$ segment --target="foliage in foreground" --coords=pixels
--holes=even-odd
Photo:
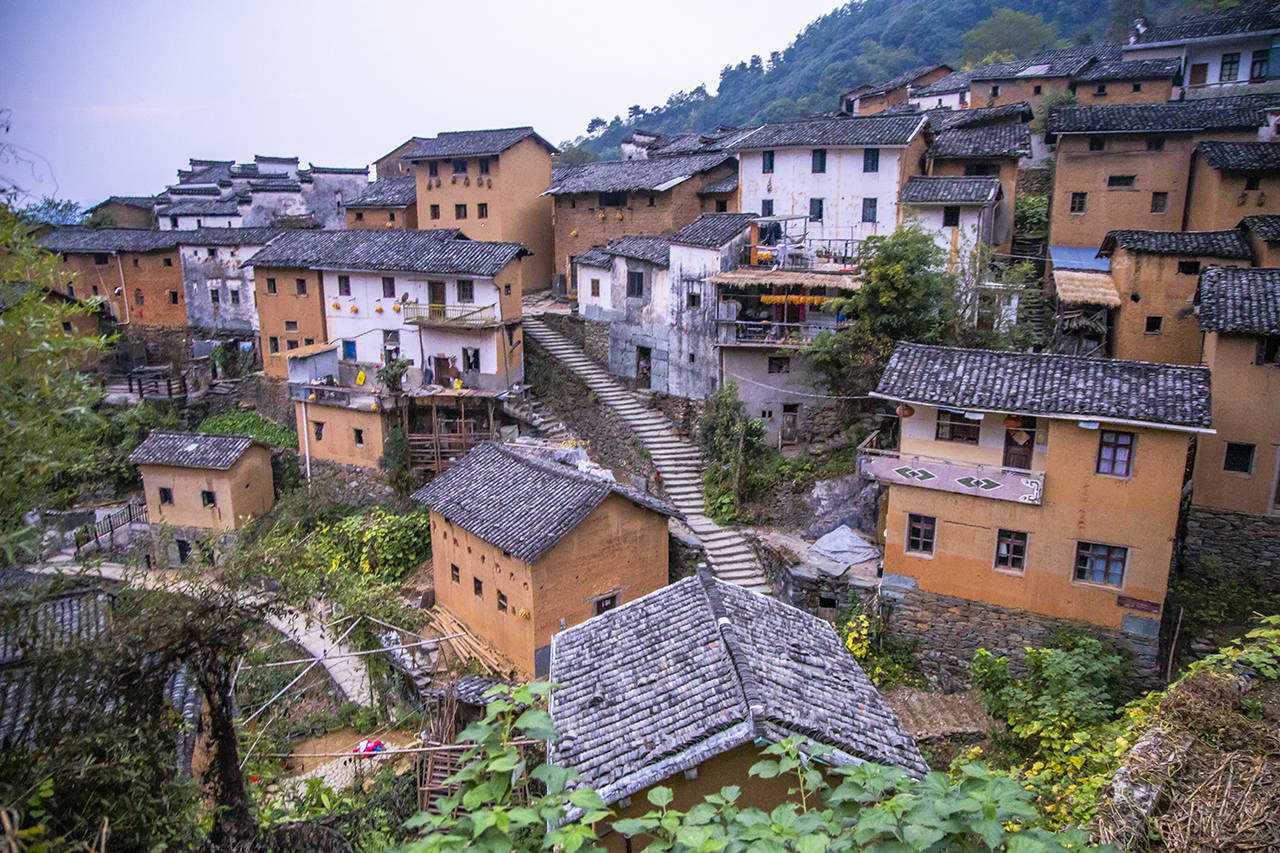
[[[1012,779],[996,775],[979,764],[966,765],[956,781],[939,772],[917,781],[900,770],[869,764],[835,768],[824,774],[816,763],[801,758],[801,743],[790,740],[764,748],[765,757],[749,770],[753,778],[790,780],[791,799],[768,812],[740,803],[742,787],[728,786],[685,811],[673,808],[673,791],[658,785],[646,794],[653,809],[644,815],[612,824],[617,831],[632,836],[636,850],[667,851],[929,851],[958,850],[1058,851],[1088,849],[1087,838],[1080,830],[1057,834],[1023,824],[1037,815],[1028,793]],[[500,851],[558,851],[599,850],[596,828],[606,831],[612,813],[592,789],[574,786],[572,772],[543,763],[530,767],[512,741],[516,738],[540,740],[556,737],[548,715],[534,704],[551,689],[547,684],[515,687],[510,696],[492,701],[483,720],[468,727],[458,739],[475,741],[455,779],[460,785],[458,792],[437,802],[439,814],[420,813],[408,823],[422,829],[424,837],[401,848],[402,853],[442,853],[472,849]]]
[[[198,432],[222,435],[247,435],[259,441],[272,445],[296,450],[298,446],[298,438],[295,430],[279,425],[257,412],[248,410],[238,410],[210,416],[204,419],[199,426]]]

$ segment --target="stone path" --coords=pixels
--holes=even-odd
[[[676,434],[669,420],[659,411],[649,408],[641,397],[627,390],[603,369],[588,358],[579,347],[551,329],[537,317],[525,314],[524,331],[576,375],[633,430],[637,438],[650,454],[670,500],[681,513],[706,550],[710,568],[721,579],[767,595],[772,593],[762,566],[753,549],[740,530],[732,527],[721,527],[705,516],[702,483],[703,462],[699,449]]]
[[[305,650],[307,654],[316,657],[346,698],[363,706],[372,705],[374,701],[369,674],[361,657],[329,657],[329,655],[347,655],[356,650],[334,641],[317,619],[292,608],[268,616],[267,621],[277,630]],[[53,574],[85,573],[150,589],[167,589],[181,593],[188,585],[170,572],[133,569],[120,564],[104,562],[92,567],[83,567],[70,555],[63,553],[54,556],[30,570]],[[253,604],[258,599],[248,596],[245,601]]]

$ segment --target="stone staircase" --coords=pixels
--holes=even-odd
[[[684,515],[686,522],[704,545],[712,572],[721,579],[767,595],[772,593],[762,566],[754,550],[741,531],[731,527],[721,527],[705,516],[702,486],[702,457],[698,448],[675,433],[669,420],[659,411],[649,408],[640,396],[627,390],[603,369],[588,358],[580,348],[550,328],[537,317],[525,314],[523,331],[576,375],[631,428],[651,456],[671,503]]]

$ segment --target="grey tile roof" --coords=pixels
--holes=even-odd
[[[166,188],[166,196],[220,196],[222,191],[219,187],[232,185],[230,180],[219,184],[204,184],[194,185],[180,184]]]
[[[997,106],[955,110],[947,108],[936,109],[929,112],[931,122],[937,127],[946,129],[996,123],[1008,123],[1016,119],[1025,122],[1030,122],[1034,116],[1031,104],[1025,100]]]
[[[171,235],[176,245],[213,246],[225,246],[264,245],[277,236],[284,233],[283,229],[271,227],[244,227],[240,228],[202,228],[161,232]]]
[[[55,228],[37,237],[37,242],[48,251],[73,253],[130,251],[128,252],[146,252],[172,248],[176,243],[176,231],[161,231],[150,229],[129,229],[115,228],[91,229],[80,226],[68,226]]]
[[[703,213],[695,220],[677,231],[670,239],[671,243],[712,248],[717,248],[728,243],[739,234],[743,232],[758,215],[754,213]]]
[[[238,214],[238,205],[234,198],[227,199],[191,200],[183,199],[160,205],[156,208],[157,214],[164,216],[175,215],[208,216],[233,215]]]
[[[744,129],[722,125],[712,131],[663,136],[647,147],[649,158],[690,154],[715,153],[724,151],[728,145],[750,132],[753,128]]]
[[[909,144],[924,125],[924,118],[918,115],[888,116],[871,115],[858,117],[810,119],[766,124],[733,144],[730,150],[747,150],[794,146],[899,146]]]
[[[1241,33],[1258,32],[1280,28],[1280,15],[1274,9],[1274,3],[1264,2],[1249,4],[1229,11],[1185,16],[1175,23],[1148,28],[1145,32],[1136,36],[1135,43],[1139,45],[1149,45],[1170,42],[1180,42]]]
[[[1273,142],[1237,142],[1199,141],[1196,146],[1196,150],[1202,157],[1207,165],[1215,169],[1239,172],[1280,172],[1280,144]]]
[[[700,194],[732,193],[738,189],[739,183],[738,175],[734,173],[719,180],[710,182],[703,186],[699,191]]]
[[[1107,233],[1098,252],[1098,257],[1110,257],[1117,247],[1149,254],[1182,255],[1251,260],[1254,254],[1242,232],[1237,229],[1230,230],[1190,232],[1129,230],[1114,230]]]
[[[613,260],[613,256],[606,252],[602,246],[592,246],[591,248],[574,258],[574,262],[584,265],[596,268],[606,269],[611,268]]]
[[[1115,80],[1145,80],[1171,78],[1177,77],[1181,69],[1181,59],[1176,58],[1124,60],[1101,62],[1087,68],[1075,78],[1081,82],[1101,82]]]
[[[1069,77],[1077,74],[1094,62],[1113,62],[1121,59],[1121,46],[1117,44],[1100,44],[1094,45],[1041,51],[1030,58],[988,65],[971,70],[971,80],[1013,79],[1020,77]]]
[[[959,177],[914,175],[909,177],[900,192],[899,201],[906,204],[984,205],[994,203],[1000,192],[1000,182],[997,176],[973,176]]]
[[[859,97],[883,94],[912,83],[917,79],[929,73],[938,68],[946,68],[950,71],[950,67],[944,64],[936,63],[913,67],[890,79],[860,87]]]
[[[550,681],[560,686],[551,696],[549,712],[561,737],[548,747],[548,762],[572,769],[609,804],[739,745],[796,735],[816,742],[812,752],[835,764],[867,761],[901,767],[919,777],[929,770],[915,744],[828,623],[780,601],[701,574],[670,585],[553,636]]]
[[[1063,106],[1051,108],[1046,121],[1047,132],[1055,134],[1073,133],[1146,132],[1188,132],[1221,129],[1255,128],[1266,124],[1265,114],[1253,103],[1221,103],[1238,99],[1204,99],[1154,104]]]
[[[521,243],[469,241],[462,237],[457,229],[355,229],[286,231],[253,256],[247,265],[279,267],[459,274],[493,277],[513,259],[528,253]]]
[[[634,191],[663,191],[695,176],[724,164],[736,162],[731,154],[717,153],[662,157],[636,160],[595,162],[571,166],[558,166],[553,171],[552,185],[544,192],[551,195],[562,195],[582,193]]]
[[[532,138],[553,154],[558,150],[534,131],[531,126],[498,129],[443,132],[434,137],[418,138],[402,159],[415,160],[496,156],[527,138]]]
[[[249,182],[250,193],[278,192],[293,193],[301,193],[301,184],[297,181],[289,179],[265,179],[261,180],[253,180]]]
[[[154,196],[115,196],[113,195],[92,207],[88,208],[87,212],[91,213],[104,206],[111,204],[118,204],[123,206],[140,208],[150,211],[153,207],[155,200]]]
[[[671,238],[659,236],[643,236],[627,235],[607,244],[602,248],[606,254],[643,261],[666,269],[669,265]]]
[[[1280,215],[1256,215],[1244,217],[1239,226],[1244,230],[1252,232],[1265,242],[1280,242]]]
[[[222,435],[154,430],[129,456],[129,461],[135,464],[149,464],[202,469],[225,470],[231,468],[251,445],[257,443],[250,436]]]
[[[1111,419],[1205,429],[1211,425],[1210,375],[1206,367],[1163,364],[1045,353],[1000,352],[899,342],[878,384],[876,396],[925,404],[1056,417]]]
[[[662,502],[617,483],[509,446],[488,442],[473,448],[464,458],[411,495],[454,524],[523,561],[532,562],[547,553],[611,494],[618,494],[646,508],[668,515],[676,515],[675,510]]]
[[[1202,331],[1264,335],[1280,335],[1280,269],[1210,267],[1201,273],[1198,296],[1198,310]]]
[[[967,71],[955,71],[945,77],[930,84],[920,87],[913,87],[910,92],[911,97],[924,97],[937,96],[968,91],[971,81],[971,73]]]
[[[939,132],[929,150],[929,155],[937,159],[952,159],[978,157],[1019,158],[1031,156],[1032,151],[1029,127],[1019,120],[997,124],[953,127]]]
[[[346,208],[370,207],[375,208],[401,208],[416,203],[416,179],[411,176],[380,179],[372,183],[360,194],[345,203]]]

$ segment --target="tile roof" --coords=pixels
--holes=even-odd
[[[496,156],[527,138],[532,138],[554,154],[558,150],[534,131],[532,127],[520,127],[484,130],[444,132],[429,138],[419,138],[402,158],[410,160]]]
[[[997,106],[954,110],[949,108],[934,109],[929,112],[931,123],[944,129],[973,126],[994,123],[1008,123],[1015,119],[1030,123],[1034,115],[1031,105],[1026,100]]]
[[[859,96],[879,95],[910,84],[920,77],[925,75],[939,68],[947,68],[950,72],[950,67],[944,64],[934,63],[911,68],[892,78],[858,88]]]
[[[1144,80],[1170,78],[1176,77],[1181,70],[1181,58],[1171,58],[1132,60],[1121,60],[1102,62],[1092,65],[1076,76],[1076,80],[1083,82],[1098,82],[1116,80]]]
[[[108,197],[103,201],[87,209],[87,213],[91,213],[102,207],[113,203],[129,207],[141,208],[150,211],[154,204],[155,200],[153,196],[113,196]]]
[[[1265,242],[1280,242],[1280,215],[1255,215],[1244,217],[1239,225],[1242,229],[1252,232]]]
[[[967,92],[970,86],[971,78],[971,73],[967,71],[955,71],[935,82],[918,88],[911,88],[910,97],[924,97],[937,96],[962,92]]]
[[[1201,272],[1198,295],[1198,310],[1202,331],[1264,335],[1280,335],[1280,269],[1211,267]]]
[[[1248,103],[1221,103],[1238,99],[1203,99],[1174,102],[1145,104],[1070,106],[1053,107],[1049,111],[1046,123],[1047,132],[1055,134],[1124,132],[1135,133],[1151,131],[1170,132],[1187,132],[1221,129],[1255,128],[1266,124],[1265,114],[1256,105]]]
[[[1280,14],[1273,10],[1274,3],[1268,2],[1250,4],[1229,11],[1185,16],[1173,24],[1151,27],[1134,38],[1134,45],[1139,46],[1210,38],[1239,33],[1260,32],[1280,28]]]
[[[150,464],[203,469],[226,470],[232,467],[250,446],[256,443],[250,436],[204,434],[200,433],[153,430],[143,442],[129,455],[129,462],[136,464]]]
[[[176,243],[173,231],[161,231],[150,229],[132,229],[114,228],[92,229],[81,226],[57,227],[35,238],[44,249],[56,252],[146,252],[172,248]]]
[[[909,144],[924,126],[924,117],[917,115],[886,116],[871,115],[856,117],[809,119],[766,124],[733,144],[730,150],[749,150],[793,146],[897,146]]]
[[[412,498],[484,541],[524,561],[533,562],[548,552],[611,494],[617,494],[645,508],[667,515],[677,515],[676,511],[663,502],[615,482],[539,456],[516,446],[487,442],[476,446],[461,460],[412,494]]]
[[[702,194],[733,193],[738,189],[739,180],[736,172],[716,181],[712,181],[704,185],[698,192]]]
[[[1205,163],[1213,169],[1240,172],[1273,172],[1280,171],[1280,144],[1273,142],[1239,142],[1199,141],[1196,146],[1196,150],[1203,158]]]
[[[999,124],[953,127],[939,132],[929,150],[929,154],[936,159],[944,159],[978,157],[1019,158],[1031,156],[1032,151],[1030,130],[1026,124],[1016,120]]]
[[[983,205],[993,203],[1000,193],[1000,182],[997,176],[961,177],[911,175],[900,192],[899,201],[906,204]]]
[[[258,252],[246,265],[281,267],[458,274],[492,277],[514,259],[528,253],[521,243],[469,241],[463,238],[457,229],[356,229],[352,230],[322,230],[286,231]]]
[[[874,394],[881,398],[988,411],[1021,413],[1050,417],[1117,420],[1202,429],[1211,425],[1210,375],[1208,369],[1200,366],[1160,364],[1049,353],[1000,352],[898,342]]]
[[[1113,62],[1121,59],[1121,44],[1101,44],[1041,51],[1029,58],[993,64],[974,69],[970,72],[972,80],[1014,79],[1021,77],[1070,77],[1079,73],[1093,62]]]
[[[778,741],[790,735],[813,740],[812,753],[835,765],[866,761],[901,767],[917,777],[929,771],[915,744],[828,623],[787,604],[702,574],[653,592],[552,636],[551,681],[560,686],[550,697],[549,712],[561,737],[548,745],[548,762],[577,771],[582,785],[595,789],[608,804],[736,747],[759,740]]]
[[[660,136],[657,140],[646,147],[650,158],[687,154],[722,152],[730,144],[750,132],[753,128],[744,129],[722,125],[712,131],[682,134],[671,136]]]
[[[159,205],[156,209],[157,215],[190,215],[194,216],[207,215],[211,216],[228,215],[235,215],[239,213],[237,201],[233,198],[226,199],[192,200],[181,200]]]
[[[610,242],[603,247],[602,251],[609,255],[629,258],[646,262],[665,268],[669,267],[670,247],[670,239],[662,236],[637,236],[629,235]]]
[[[1183,255],[1252,260],[1253,252],[1242,232],[1237,229],[1190,232],[1170,231],[1114,230],[1107,233],[1098,251],[1098,257],[1110,257],[1117,247],[1148,254]]]
[[[171,236],[175,245],[222,246],[264,245],[277,236],[284,233],[283,229],[274,227],[242,227],[238,228],[205,228],[178,230],[162,232]]]
[[[726,244],[745,230],[758,215],[753,213],[703,213],[697,219],[675,232],[670,239],[671,243],[712,248],[717,248]]]
[[[612,268],[613,256],[606,252],[602,246],[593,246],[589,249],[573,258],[573,262],[583,265],[603,269]]]
[[[372,183],[358,195],[345,203],[346,208],[366,207],[381,208],[398,208],[405,207],[416,202],[416,179],[411,176],[380,179]]]
[[[718,153],[663,157],[648,159],[596,162],[570,166],[558,166],[553,169],[552,184],[544,193],[552,195],[561,195],[579,193],[635,191],[665,191],[699,174],[713,169],[727,162],[735,162],[732,154]]]

